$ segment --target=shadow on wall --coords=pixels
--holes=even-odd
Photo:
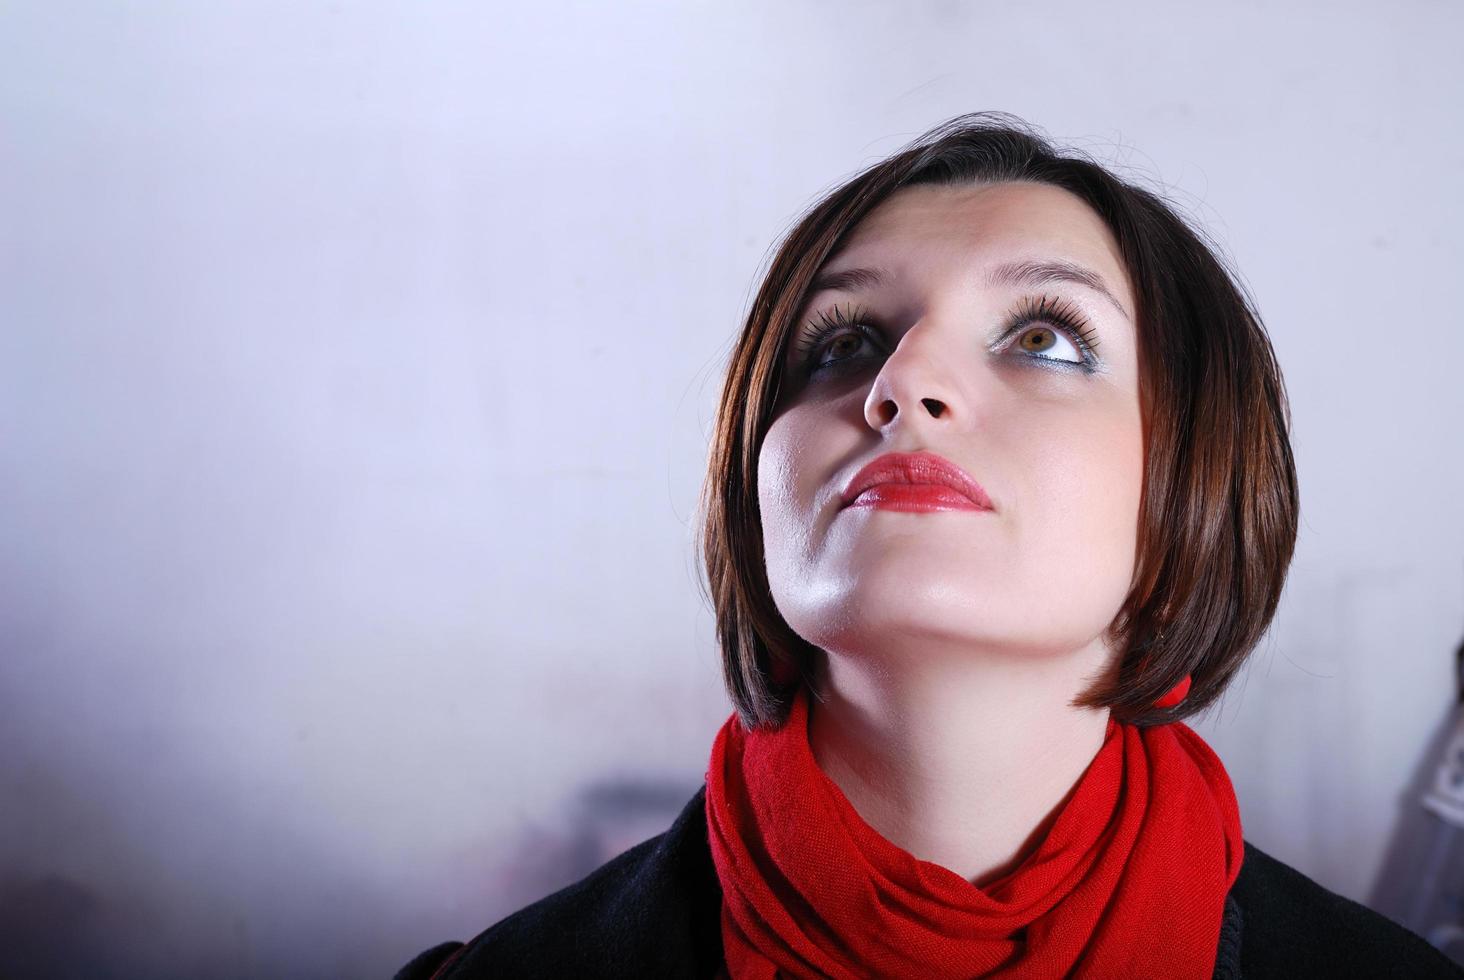
[[[500,892],[494,905],[514,911],[575,882],[624,851],[667,830],[700,787],[701,780],[628,774],[594,780],[578,790],[566,811],[563,831],[531,830],[525,832],[512,860],[499,875]]]
[[[0,856],[0,980],[135,977],[144,964],[131,958],[142,936],[166,934],[145,883],[149,877],[140,852],[110,826],[102,805],[76,792],[51,768],[32,763],[0,771],[0,796],[13,808],[7,819],[6,853]],[[66,840],[76,844],[81,867],[68,858]],[[95,855],[108,855],[110,867],[98,869]]]
[[[40,730],[27,708],[21,706],[0,721],[0,980],[105,980],[268,977],[277,980],[387,975],[401,965],[403,937],[419,932],[432,911],[409,909],[369,868],[351,867],[264,812],[244,815],[220,828],[229,807],[201,779],[188,781],[193,791],[177,799],[139,801],[124,774],[100,775],[95,765],[23,734]],[[511,859],[493,878],[503,907],[512,911],[582,877],[622,851],[665,831],[701,784],[693,773],[676,779],[630,773],[594,781],[577,792],[552,831],[536,828],[521,835]],[[139,808],[154,818],[141,826],[119,819],[120,812]],[[186,830],[206,823],[220,833],[193,839]]]
[[[1368,905],[1419,934],[1457,962],[1464,966],[1464,640],[1456,651],[1456,703],[1439,723],[1399,803],[1400,813]]]
[[[21,980],[25,978],[57,977],[57,947],[65,943],[72,946],[67,956],[94,965],[105,963],[103,952],[95,941],[95,923],[102,907],[96,895],[84,884],[56,874],[48,874],[32,877],[7,871],[0,878],[0,944],[4,949],[0,980]],[[105,971],[93,975],[111,975]]]
[[[94,732],[72,745],[56,735],[65,731],[65,706],[11,701],[0,706],[0,980],[110,980],[206,978],[303,978],[390,975],[384,964],[395,951],[393,927],[411,914],[370,869],[351,866],[348,853],[324,848],[262,802],[255,810],[240,812],[237,795],[209,773],[185,768],[183,758],[160,746],[150,754],[138,746],[103,757],[92,745]],[[164,796],[144,776],[157,769],[171,769],[177,791]]]
[[[363,975],[361,965],[381,962],[389,955],[390,926],[401,911],[371,880],[275,825],[255,828],[261,841],[241,840],[233,849],[200,855],[193,840],[173,834],[171,843],[139,836],[113,821],[114,804],[103,794],[78,791],[90,784],[52,764],[15,766],[12,760],[0,760],[0,800],[12,806],[0,852],[0,980],[169,980],[187,978],[307,978]],[[204,815],[218,811],[185,803],[186,813]]]

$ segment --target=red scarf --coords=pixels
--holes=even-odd
[[[859,816],[840,789],[818,768],[807,739],[808,695],[800,690],[787,723],[776,731],[746,731],[732,714],[714,739],[705,798],[711,850],[724,895],[721,922],[727,970],[734,979],[790,977],[1055,978],[1080,968],[1082,977],[1211,978],[1214,969],[1225,897],[1240,872],[1243,844],[1238,804],[1221,761],[1195,731],[1178,722],[1143,729],[1110,719],[1103,744],[1040,845],[1017,869],[982,888],[933,862],[921,861],[880,835]]]

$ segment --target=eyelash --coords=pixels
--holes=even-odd
[[[1051,324],[1066,333],[1084,358],[1079,362],[1033,354],[1025,355],[1030,359],[1044,362],[1056,369],[1092,372],[1096,363],[1095,353],[1099,340],[1089,327],[1085,318],[1068,302],[1044,295],[1040,297],[1025,297],[1009,317],[999,340],[1004,341],[1020,330],[1035,323]],[[877,339],[877,332],[868,325],[869,315],[863,307],[841,308],[834,306],[832,313],[821,311],[813,322],[814,328],[794,344],[799,363],[805,364],[806,373],[810,375],[823,368],[836,366],[853,358],[844,358],[824,364],[811,360],[810,355],[822,348],[823,344],[841,330],[852,329],[866,338]]]

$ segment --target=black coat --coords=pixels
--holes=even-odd
[[[468,943],[450,942],[425,950],[397,973],[395,980],[464,980],[468,978],[713,978],[723,963],[719,918],[721,894],[708,843],[703,786],[688,803],[669,830],[626,851],[577,882],[505,918]],[[1226,900],[1215,978],[1262,980],[1269,978],[1464,978],[1464,970],[1414,933],[1362,905],[1330,891],[1246,841],[1241,872]]]

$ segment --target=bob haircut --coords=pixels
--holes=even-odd
[[[1114,665],[1070,705],[1110,709],[1114,719],[1142,727],[1176,721],[1204,710],[1220,696],[1266,630],[1276,610],[1294,547],[1300,506],[1290,438],[1290,411],[1275,354],[1252,300],[1212,246],[1157,195],[1126,183],[1080,153],[1058,150],[1018,117],[995,111],[956,116],[838,186],[804,212],[777,250],[730,355],[699,505],[699,549],[708,575],[727,690],[744,726],[781,727],[798,686],[809,683],[816,650],[787,625],[772,600],[765,567],[756,470],[761,444],[778,408],[781,367],[786,345],[817,271],[864,216],[899,189],[916,185],[962,185],[1015,181],[1047,183],[1071,192],[1097,212],[1115,237],[1135,290],[1140,398],[1145,456],[1135,567],[1129,592],[1108,630]],[[1152,706],[1188,673],[1193,678],[1189,695],[1176,707]]]

